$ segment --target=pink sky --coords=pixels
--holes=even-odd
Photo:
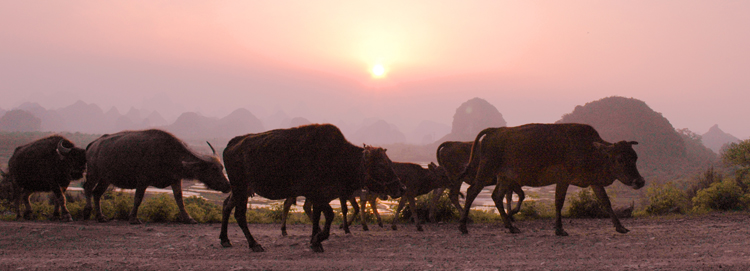
[[[642,99],[654,110],[663,114],[675,128],[687,128],[702,135],[712,125],[743,139],[749,138],[750,94],[750,2],[741,1],[265,1],[1,1],[0,6],[0,107],[7,110],[29,100],[51,109],[66,106],[78,100],[99,104],[105,111],[115,105],[123,114],[131,107],[154,108],[167,96],[172,106],[221,118],[241,106],[262,117],[281,109],[292,117],[303,116],[315,122],[359,121],[363,118],[381,118],[407,131],[424,119],[450,124],[456,108],[468,99],[479,96],[497,107],[510,126],[533,122],[553,122],[579,105],[613,95]],[[382,64],[388,72],[383,79],[373,79],[369,72],[374,64]]]

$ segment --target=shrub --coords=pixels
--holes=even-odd
[[[686,193],[677,188],[672,182],[668,182],[663,185],[653,185],[648,188],[646,192],[646,197],[648,198],[648,202],[645,211],[647,214],[658,215],[670,213],[682,213],[688,209],[690,203],[686,194]]]
[[[609,214],[604,209],[598,199],[594,194],[591,188],[581,189],[578,193],[569,199],[570,206],[568,210],[569,216],[575,218],[608,218]]]
[[[139,211],[139,216],[150,222],[168,222],[175,221],[176,217],[178,213],[178,209],[174,200],[170,195],[161,193],[156,196],[151,198],[146,199],[144,203],[140,206]]]
[[[449,198],[449,193],[446,189],[440,196],[435,207],[435,222],[439,222],[458,221],[460,214],[454,207]],[[430,193],[417,197],[416,201],[417,217],[423,221],[429,221],[429,211],[431,207],[434,195]],[[400,219],[409,220],[412,214],[408,202],[406,202],[401,214],[396,214]],[[392,212],[396,212],[394,208]],[[393,207],[397,209],[397,206]]]
[[[714,183],[708,188],[698,191],[696,196],[692,200],[694,206],[694,210],[698,211],[702,209],[715,210],[720,210],[724,211],[729,210],[739,210],[746,209],[750,201],[750,196],[742,193],[742,189],[737,184],[734,180],[727,180]]]
[[[479,210],[473,209],[469,211],[469,219],[475,223],[497,223],[502,222],[501,216],[497,213],[496,213],[494,209],[488,210]]]
[[[201,223],[221,222],[222,215],[222,211],[220,206],[211,203],[203,197],[192,196],[184,199],[185,208],[188,213],[192,218]]]
[[[531,219],[547,217],[554,217],[555,214],[554,203],[544,203],[537,201],[524,201],[518,215],[520,219]]]
[[[697,176],[693,184],[687,189],[686,194],[686,198],[690,199],[694,198],[697,194],[698,191],[704,189],[709,188],[713,184],[722,181],[723,177],[721,173],[715,171],[713,166],[711,166],[702,174]]]

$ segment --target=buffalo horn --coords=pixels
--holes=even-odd
[[[72,148],[68,148],[64,147],[64,139],[61,139],[58,144],[57,149],[57,151],[60,155],[65,156],[70,152]]]
[[[216,151],[215,150],[212,146],[207,140],[206,142],[211,149],[213,153],[213,155],[216,155]]]

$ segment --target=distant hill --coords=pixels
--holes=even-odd
[[[474,98],[465,102],[458,107],[455,112],[450,133],[436,142],[438,145],[445,141],[473,141],[478,133],[482,130],[489,127],[502,127],[508,125],[497,108],[485,100],[480,98]]]
[[[726,144],[741,141],[738,138],[721,130],[718,126],[718,123],[710,128],[707,132],[702,135],[702,141],[705,146],[709,148],[716,153],[719,154],[722,147]]]
[[[357,130],[348,140],[355,144],[359,145],[363,143],[370,145],[379,146],[385,144],[404,143],[406,140],[406,136],[395,126],[383,120],[378,120],[368,125],[366,125]]]
[[[716,157],[710,155],[706,148],[699,144],[686,143],[682,135],[672,126],[670,122],[659,113],[652,110],[645,102],[635,99],[614,96],[588,103],[583,106],[577,106],[573,112],[564,115],[557,123],[585,123],[593,126],[604,140],[611,142],[626,140],[640,142],[634,148],[639,155],[638,166],[642,175],[677,175],[691,173],[695,170],[703,170],[699,164],[711,163],[716,161]]]
[[[16,109],[7,112],[0,117],[0,131],[9,132],[28,132],[39,131],[41,127],[41,119],[24,110]]]

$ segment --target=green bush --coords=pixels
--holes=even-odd
[[[175,221],[178,213],[178,209],[171,195],[161,193],[154,197],[146,199],[139,209],[139,218],[146,221],[153,222],[170,222]]]
[[[477,210],[473,209],[469,211],[469,219],[475,223],[498,223],[502,222],[502,218],[494,209],[490,210]]]
[[[460,218],[460,214],[454,207],[449,198],[449,191],[445,190],[440,196],[435,207],[435,222],[441,222],[458,221]],[[416,213],[421,221],[429,221],[429,212],[433,199],[433,194],[431,193],[417,197],[415,204],[417,211]],[[400,215],[398,213],[399,219],[410,220],[412,213],[407,200],[404,207]],[[397,206],[394,205],[392,211],[395,213]]]
[[[696,196],[692,200],[694,210],[698,211],[702,209],[727,211],[728,210],[746,210],[750,203],[750,195],[744,194],[738,184],[733,180],[724,180],[724,181],[713,183],[709,188],[703,189],[698,191]]]
[[[545,218],[554,217],[555,213],[554,205],[549,203],[544,203],[537,201],[525,201],[522,205],[518,215],[519,219],[528,219]]]
[[[586,188],[580,190],[577,194],[569,198],[570,208],[569,206],[568,212],[569,216],[575,218],[608,218],[609,214],[604,209],[598,199],[594,194],[591,188]]]
[[[646,197],[648,198],[648,202],[645,211],[648,214],[655,215],[659,215],[671,213],[683,213],[689,209],[689,201],[686,193],[679,189],[671,182],[667,182],[666,184],[660,185],[653,185],[649,187],[646,192]]]
[[[192,218],[201,223],[212,223],[221,222],[222,214],[221,206],[211,203],[203,197],[192,196],[184,199],[185,208],[188,213]]]

